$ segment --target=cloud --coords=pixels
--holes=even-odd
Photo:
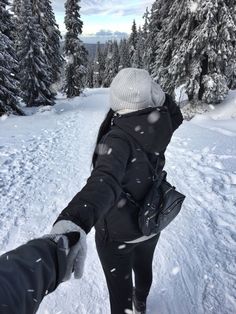
[[[87,1],[89,0],[85,0],[81,2],[81,10],[82,14],[89,15],[99,14],[102,15],[112,15],[125,16],[130,15],[143,14],[145,10],[145,7],[151,5],[153,2],[153,0],[128,0],[130,1],[124,0],[93,0]]]
[[[118,41],[123,38],[127,38],[128,36],[129,35],[125,32],[123,32],[117,31],[113,32],[110,30],[101,30],[93,34],[86,35],[82,35],[81,38],[85,43],[96,43],[99,41],[102,43],[104,43],[109,40],[118,40]]]
[[[130,33],[133,19],[135,19],[138,25],[143,25],[143,20],[142,18],[145,11],[146,7],[152,4],[153,0],[81,0],[79,3],[81,7],[81,16],[84,23],[83,28],[83,34],[95,34],[99,30],[111,30],[112,34],[107,34],[107,36],[122,36],[126,34],[115,34],[116,31]],[[64,0],[52,0],[52,1],[58,24],[63,35],[65,34],[64,15]],[[101,33],[96,37],[105,37],[106,33]]]
[[[125,32],[116,31],[114,32],[110,30],[101,30],[99,31],[94,34],[90,34],[90,36],[102,37],[106,37],[110,36],[108,37],[119,38],[128,37],[128,34]]]
[[[95,33],[96,34],[91,34],[91,36],[102,36],[100,37],[107,36],[122,37],[126,37],[129,35],[125,32],[116,31],[114,33],[112,30],[101,30]]]
[[[113,35],[113,32],[109,30],[101,30],[98,32],[96,32],[95,36],[109,36]]]
[[[143,14],[146,6],[150,6],[153,2],[153,0],[128,0],[130,1],[124,0],[83,0],[80,2],[81,10],[81,14],[86,15],[115,15],[122,16],[139,14]],[[53,6],[56,12],[60,13],[64,12],[64,1],[60,0],[52,0]]]
[[[121,32],[118,31],[114,32],[114,35],[120,37],[126,37],[129,35],[125,32]]]

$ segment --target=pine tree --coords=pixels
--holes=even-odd
[[[102,86],[103,78],[105,67],[105,62],[103,54],[101,45],[100,44],[98,41],[96,49],[96,54],[94,62],[94,66],[93,81],[93,86],[96,87],[100,87]]]
[[[127,39],[123,38],[125,39],[121,39],[119,46],[120,64],[119,69],[121,69],[126,68],[131,66],[130,56],[129,51],[129,46],[127,40]]]
[[[94,84],[94,65],[92,61],[88,62],[88,64],[86,78],[86,82],[85,86],[89,88],[93,88],[95,87]]]
[[[106,64],[104,74],[103,86],[106,87],[110,87],[110,85],[114,77],[115,77],[119,70],[120,61],[119,50],[118,46],[117,41],[111,42],[113,41],[108,41],[107,46],[107,50],[108,50],[106,58]]]
[[[112,60],[113,76],[114,74],[113,78],[115,77],[119,70],[120,60],[119,49],[117,41],[116,40],[113,42],[112,49],[112,55],[113,55]]]
[[[14,27],[12,28],[14,47],[16,51],[18,51],[19,43],[19,37],[18,30],[20,26],[21,23],[20,18],[21,7],[22,5],[22,0],[13,0],[12,4],[12,8],[11,9],[13,13],[13,15]],[[19,67],[16,67],[16,76],[18,76],[19,71]]]
[[[106,59],[105,72],[104,70],[103,85],[105,87],[109,87],[111,83],[113,78],[112,67],[113,50],[113,46],[112,41],[108,41],[106,44],[105,50],[107,50]]]
[[[143,68],[144,64],[143,59],[145,49],[144,44],[145,40],[141,28],[139,28],[138,34],[138,38],[135,53],[134,51],[132,67],[139,68]]]
[[[146,48],[150,48],[150,43],[148,42],[149,36],[149,31],[150,17],[150,13],[147,7],[146,10],[146,11],[143,16],[144,22],[142,30],[143,42],[143,48],[144,46],[142,58],[143,62],[143,68],[150,72],[150,71],[149,62],[150,64],[149,57],[150,59],[149,53],[149,49]]]
[[[234,41],[232,41],[233,50],[233,54],[231,59],[229,61],[227,68],[227,77],[228,87],[231,89],[236,89],[236,61],[235,63],[236,57],[236,42]],[[233,21],[236,26],[236,6],[234,2],[232,1],[228,1],[228,3]]]
[[[45,54],[49,67],[51,74],[51,83],[58,81],[63,63],[63,59],[61,55],[60,49],[60,45],[61,35],[57,24],[55,19],[55,15],[52,8],[51,1],[49,0],[32,0],[33,8],[33,13],[37,19],[37,21],[40,26],[43,33],[42,43]]]
[[[19,17],[21,8],[21,0],[13,0],[12,8],[13,14],[14,12],[15,17]]]
[[[86,67],[85,67],[87,60],[87,52],[78,36],[82,33],[83,22],[81,20],[79,10],[80,12],[79,0],[67,0],[65,4],[66,13],[65,16],[65,23],[67,31],[65,38],[65,45],[64,49],[66,57],[67,62],[66,71],[66,81],[64,89],[66,93],[69,98],[76,96],[79,96],[81,92],[84,87],[84,78],[86,74]]]
[[[157,37],[157,48],[154,65],[152,69],[152,74],[155,78],[159,78],[161,83],[165,90],[171,93],[178,86],[185,84],[187,93],[190,99],[202,100],[208,103],[217,103],[223,100],[228,91],[229,81],[232,88],[235,78],[234,74],[229,72],[229,66],[236,63],[235,54],[236,30],[235,20],[232,14],[232,8],[235,8],[231,1],[219,0],[201,0],[194,2],[187,0],[176,0],[173,1],[168,14],[162,22],[160,30]]]
[[[8,0],[0,0],[0,115],[7,113],[19,114],[23,114],[23,112],[18,106],[19,104],[18,99],[19,93],[18,82],[15,77],[15,70],[17,63],[16,58],[16,54],[12,40],[12,29],[13,25],[12,16],[6,8],[8,4],[9,6]]]
[[[53,11],[51,2],[50,0],[46,0],[45,3],[46,10],[45,19],[47,22],[45,23],[46,29],[45,28],[46,39],[47,37],[45,52],[48,53],[49,64],[52,70],[52,78],[53,82],[59,81],[62,65],[63,67],[64,60],[61,54],[60,47],[61,35],[58,24],[56,22],[55,15]]]
[[[148,7],[147,7],[145,12],[143,16],[144,22],[142,29],[142,32],[144,40],[146,40],[148,36],[149,30],[149,29],[150,13],[148,9]]]
[[[164,20],[168,17],[170,8],[172,4],[173,1],[167,0],[157,0],[153,3],[150,14],[146,12],[145,17],[147,25],[147,37],[145,41],[145,45],[146,49],[144,57],[144,66],[151,74],[151,70],[154,66],[157,54],[157,51],[159,47],[159,43],[160,39],[159,39],[161,31],[162,31],[163,27],[162,25]],[[154,74],[156,70],[154,69]]]
[[[131,65],[133,62],[133,57],[136,49],[138,38],[138,34],[135,20],[134,19],[132,26],[131,35],[130,33],[129,42],[129,48],[131,61]]]
[[[19,73],[21,89],[23,93],[22,97],[27,106],[53,105],[55,96],[50,89],[51,80],[50,75],[50,70],[44,50],[43,43],[43,36],[44,36],[37,19],[33,14],[31,0],[22,0],[22,8],[20,16],[21,24],[19,31],[19,51],[18,53],[20,73]]]

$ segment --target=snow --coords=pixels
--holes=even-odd
[[[179,87],[175,89],[174,94],[175,92],[175,99],[178,103],[186,101],[188,101],[188,96],[185,89],[185,85],[183,85],[179,86]]]
[[[177,314],[236,313],[235,288],[235,249],[236,234],[235,230],[236,180],[236,145],[235,112],[236,92],[231,92],[224,103],[205,115],[198,116],[189,122],[185,121],[176,132],[166,153],[166,165],[169,181],[187,196],[181,213],[171,225],[162,234],[155,253],[153,266],[154,272],[153,284],[148,301],[148,314]],[[108,109],[108,89],[89,89],[81,96],[69,101],[60,96],[54,106],[25,117],[11,117],[0,120],[0,188],[1,192],[0,205],[0,253],[10,250],[34,237],[39,237],[50,231],[52,224],[60,212],[77,192],[83,187],[90,173],[91,159],[99,126]],[[46,297],[40,307],[38,314],[72,314],[77,313],[110,314],[108,294],[102,269],[95,248],[93,229],[88,237],[88,255],[84,277],[80,280],[71,280],[63,284],[52,294]]]
[[[211,108],[214,109],[216,110],[209,112],[211,113],[206,114],[207,117],[210,117],[215,120],[225,120],[233,118],[236,118],[236,91],[234,90],[235,91],[230,91],[227,97],[222,104],[217,105]]]
[[[191,122],[203,127],[219,133],[234,137],[236,136],[236,91],[230,91],[225,101],[221,104],[215,106],[211,106],[211,110],[203,115],[196,115],[191,121]]]
[[[8,117],[8,116],[9,115],[5,114],[1,116],[0,119],[2,121],[6,120]]]
[[[199,4],[199,0],[197,1],[190,1],[190,7],[189,7],[191,12],[194,13],[197,11]]]

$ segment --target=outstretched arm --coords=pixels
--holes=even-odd
[[[87,234],[96,223],[115,203],[118,199],[122,191],[121,182],[124,176],[130,153],[130,148],[128,142],[114,135],[109,134],[103,142],[99,144],[98,151],[98,155],[95,167],[87,181],[87,183],[83,189],[77,194],[59,216],[57,222],[61,220],[69,220],[80,226]]]
[[[171,117],[173,130],[174,131],[181,125],[183,121],[183,117],[181,111],[179,107],[170,95],[166,94],[166,100],[164,105],[168,108]]]

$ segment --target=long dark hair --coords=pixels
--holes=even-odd
[[[104,135],[109,131],[111,124],[112,119],[114,114],[114,111],[111,109],[110,109],[107,114],[99,129],[99,130],[96,142],[96,146],[93,154],[92,161],[92,166],[95,167],[96,159],[97,159],[97,155],[96,148],[98,144],[101,140]]]

